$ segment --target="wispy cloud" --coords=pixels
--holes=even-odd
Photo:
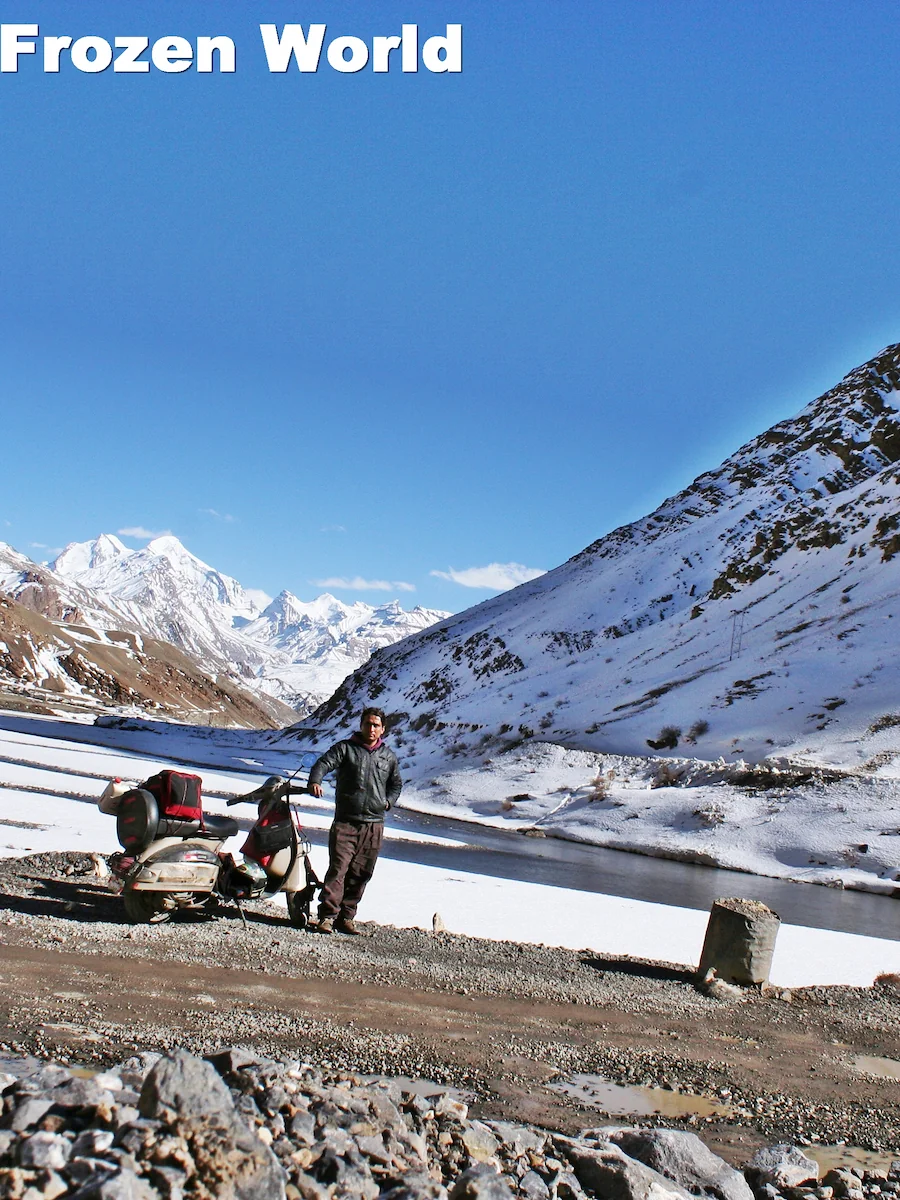
[[[334,577],[310,580],[312,586],[329,589],[339,589],[355,591],[364,591],[368,590],[412,592],[416,590],[413,584],[403,581],[370,580],[357,576],[352,578]]]
[[[233,515],[226,513],[221,513],[213,508],[201,508],[197,511],[204,515],[207,515],[215,519],[229,523],[235,521],[235,517]]]
[[[340,524],[328,524],[320,528],[320,533],[346,533],[346,527]]]
[[[28,547],[40,550],[46,551],[53,556],[59,555],[62,551],[63,547],[52,547],[43,543],[35,542],[30,542]]]
[[[430,575],[467,587],[485,590],[504,591],[545,574],[545,570],[526,566],[518,563],[492,563],[487,565],[459,570],[451,568],[447,571],[431,570]]]
[[[171,530],[155,531],[151,531],[141,526],[136,526],[117,529],[117,535],[129,537],[141,540],[152,540],[160,537],[171,536]]]
[[[261,610],[265,609],[272,601],[272,597],[261,589],[245,588],[244,591],[245,595]]]

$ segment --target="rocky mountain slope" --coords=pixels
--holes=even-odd
[[[529,739],[589,750],[630,755],[689,753],[705,759],[786,757],[887,773],[900,757],[900,697],[897,690],[900,571],[900,345],[891,345],[794,417],[776,424],[644,518],[605,535],[558,568],[377,654],[310,718],[291,731],[303,743],[322,742],[347,729],[364,702],[377,702],[393,714],[396,739],[412,776],[454,764],[477,763]]]
[[[163,717],[197,724],[272,728],[282,726],[290,710],[268,695],[247,692],[227,676],[211,678],[191,657],[170,644],[130,630],[104,630],[70,621],[52,621],[0,592],[0,693],[3,707],[40,711],[93,714],[138,709]]]
[[[373,650],[421,630],[447,614],[418,607],[406,612],[395,602],[375,607],[358,602],[348,606],[327,593],[306,604],[285,590],[263,611],[238,582],[195,557],[173,536],[158,537],[141,550],[129,549],[114,535],[102,535],[93,541],[70,544],[49,566],[42,566],[0,543],[0,586],[20,603],[54,620],[84,624],[100,630],[122,629],[174,645],[214,673],[230,675],[243,687],[261,695],[265,706],[271,696],[303,713],[309,711],[330,695],[347,674],[366,661]]]

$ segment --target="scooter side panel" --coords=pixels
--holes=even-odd
[[[266,868],[266,872],[270,881],[279,881],[290,865],[291,849],[286,848],[279,851],[270,859]],[[291,892],[301,890],[306,887],[306,876],[302,853],[298,854],[295,864],[281,890]]]
[[[200,839],[163,838],[152,844],[139,858],[140,866],[131,877],[133,889],[144,891],[169,891],[210,892],[214,889],[222,863],[217,852],[221,843]]]

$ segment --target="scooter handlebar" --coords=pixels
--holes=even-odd
[[[227,800],[225,805],[230,806],[241,803],[258,803],[263,800],[295,795],[308,794],[308,785],[294,786],[291,782],[280,777],[271,777],[261,785],[245,795]]]

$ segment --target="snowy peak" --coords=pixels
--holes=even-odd
[[[174,604],[176,610],[189,604],[201,621],[208,619],[210,605],[230,608],[229,623],[234,623],[234,618],[253,619],[259,610],[237,581],[218,572],[188,551],[176,537],[168,535],[154,539],[142,550],[129,550],[112,535],[102,535],[92,542],[71,544],[53,564],[53,569],[65,578],[75,580],[125,604],[130,616],[137,616],[135,609],[144,606],[158,625],[153,634],[162,637],[180,644],[179,638],[172,638],[169,618]],[[168,623],[164,626],[158,624],[164,616]]]
[[[76,621],[104,629],[137,630],[184,650],[199,660],[208,671],[238,674],[243,683],[307,712],[328,697],[350,672],[363,663],[375,649],[394,642],[446,615],[419,609],[406,614],[397,601],[377,608],[359,602],[349,605],[326,593],[307,603],[285,590],[262,612],[236,580],[215,570],[185,548],[177,537],[165,534],[138,551],[129,549],[113,535],[101,535],[92,541],[69,544],[50,568],[41,567],[9,548],[0,552],[0,585],[33,610],[58,620]]]
[[[797,416],[778,423],[727,458],[719,468],[702,474],[687,488],[662,504],[653,514],[600,538],[581,553],[615,555],[623,542],[639,536],[652,541],[670,532],[675,525],[687,525],[749,493],[774,511],[793,500],[809,505],[870,479],[900,459],[900,344],[893,344],[865,364],[853,370],[841,382],[805,407]]]
[[[88,571],[101,569],[134,553],[115,536],[103,534],[93,541],[69,543],[50,565],[50,570],[69,578],[76,579]]]

